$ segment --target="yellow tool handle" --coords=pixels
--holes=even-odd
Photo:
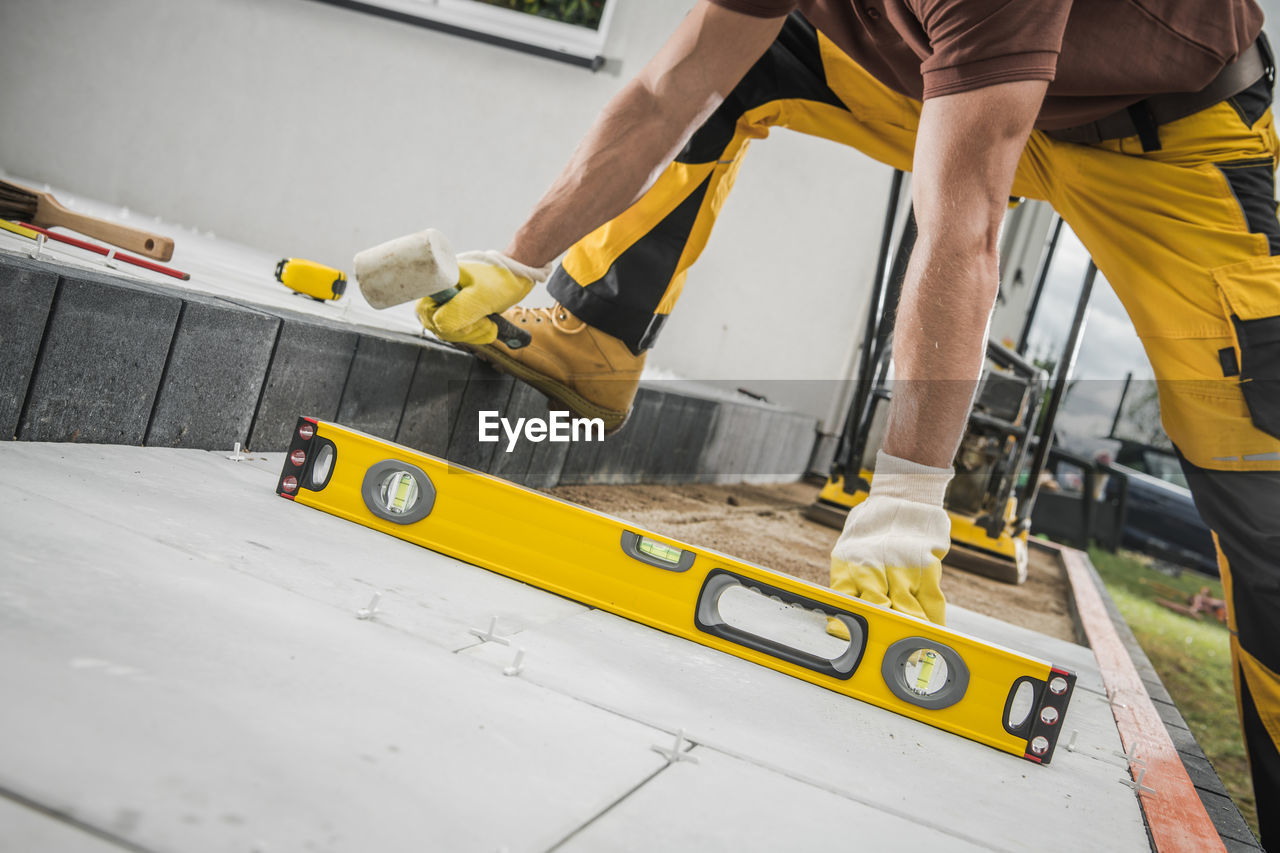
[[[517,327],[500,314],[492,313],[486,317],[496,324],[498,331],[498,339],[511,349],[518,349],[528,346],[531,342],[531,336],[529,332]],[[429,295],[430,299],[438,305],[443,305],[461,292],[460,286],[455,285]]]
[[[39,234],[31,229],[6,220],[0,220],[0,229],[30,239],[37,239]]]

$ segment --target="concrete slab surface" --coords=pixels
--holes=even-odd
[[[274,496],[280,453],[229,461],[226,453],[100,445],[0,443],[0,683],[19,686],[0,707],[0,849],[33,849],[23,842],[63,831],[90,852],[110,843],[142,850],[778,850],[809,846],[885,850],[1147,850],[1146,829],[1118,750],[1120,744],[1088,650],[952,608],[954,627],[1077,668],[1081,684],[1064,724],[1077,743],[1044,768],[818,687],[455,561]],[[667,747],[685,729],[698,762],[668,762],[653,746]],[[494,616],[509,646],[476,638]],[[525,651],[522,671],[505,676],[517,650]],[[356,617],[381,592],[373,619]]]
[[[51,816],[41,810],[0,798],[0,851],[57,851],[61,853],[119,853],[121,847],[111,840],[102,838],[91,831],[67,821],[60,816]]]
[[[519,641],[527,651],[524,678],[672,733],[683,729],[694,743],[762,766],[888,812],[905,813],[921,798],[932,804],[916,821],[963,840],[979,840],[991,850],[1024,850],[1027,825],[1070,820],[1073,832],[1057,838],[1036,838],[1037,850],[1145,850],[1146,836],[1135,798],[1120,782],[1129,777],[1106,699],[1084,690],[1076,695],[1064,721],[1065,733],[1077,732],[1075,753],[1060,748],[1049,767],[1041,767],[864,703],[847,700],[819,687],[599,611],[591,611],[524,634]],[[480,645],[465,652],[499,664],[504,651]],[[1006,820],[1006,812],[1015,810],[1023,820]]]
[[[673,764],[610,811],[582,829],[558,849],[586,853],[601,851],[703,850],[761,850],[761,839],[787,839],[787,850],[890,850],[897,849],[979,851],[990,849],[918,824],[914,814],[899,815],[875,809],[815,786],[713,750],[697,747],[686,753],[698,763],[683,761]],[[932,805],[921,798],[919,812],[928,812]]]

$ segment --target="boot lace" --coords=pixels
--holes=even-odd
[[[572,327],[566,324],[577,319],[558,303],[549,308],[528,308],[521,306],[514,306],[511,310],[511,319],[515,322],[523,324],[548,322],[561,333],[568,335],[578,334],[586,328],[586,324],[578,321],[576,327]]]

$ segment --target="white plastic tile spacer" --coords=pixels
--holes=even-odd
[[[515,676],[520,674],[523,668],[523,664],[525,656],[525,650],[522,648],[518,648],[512,664],[503,670],[503,674],[507,676]]]
[[[378,605],[382,594],[380,591],[376,591],[368,605],[356,612],[356,617],[361,620],[368,620],[373,618],[378,612]]]
[[[1153,795],[1157,793],[1155,788],[1143,784],[1145,777],[1149,770],[1144,766],[1138,773],[1135,779],[1131,780],[1127,779],[1120,779],[1119,782],[1134,790],[1135,794],[1139,794],[1143,792],[1149,793]]]
[[[1145,760],[1139,757],[1140,744],[1134,744],[1131,752],[1126,750],[1118,751],[1113,751],[1113,754],[1124,759],[1129,763],[1145,767],[1146,763]]]
[[[46,239],[45,235],[37,233],[33,250],[29,253],[29,257],[35,259],[39,259],[41,256],[45,247]]]
[[[697,764],[699,760],[684,748],[686,742],[684,729],[680,729],[677,733],[674,745],[669,749],[656,745],[651,746],[651,749],[666,758],[668,764],[685,761]],[[694,744],[690,743],[690,750]]]
[[[1071,732],[1069,739],[1064,748],[1069,752],[1076,752],[1076,743],[1079,732],[1073,729]]]
[[[116,249],[112,248],[108,252],[104,258],[103,264],[109,268],[113,269],[117,269],[119,268],[116,262]]]
[[[478,629],[468,629],[469,633],[478,638],[483,642],[493,642],[509,646],[511,641],[507,638],[496,634],[497,616],[492,616],[490,622],[489,627],[485,632]]]
[[[228,460],[236,462],[243,461],[247,458],[241,451],[242,447],[240,442],[236,442],[234,445],[233,454],[226,457]]]

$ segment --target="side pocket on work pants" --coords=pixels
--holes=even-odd
[[[1280,439],[1280,257],[1260,257],[1251,260],[1215,269],[1213,274],[1225,314],[1230,321],[1234,332],[1234,365],[1224,359],[1224,373],[1232,366],[1238,370],[1240,384],[1254,427]]]

